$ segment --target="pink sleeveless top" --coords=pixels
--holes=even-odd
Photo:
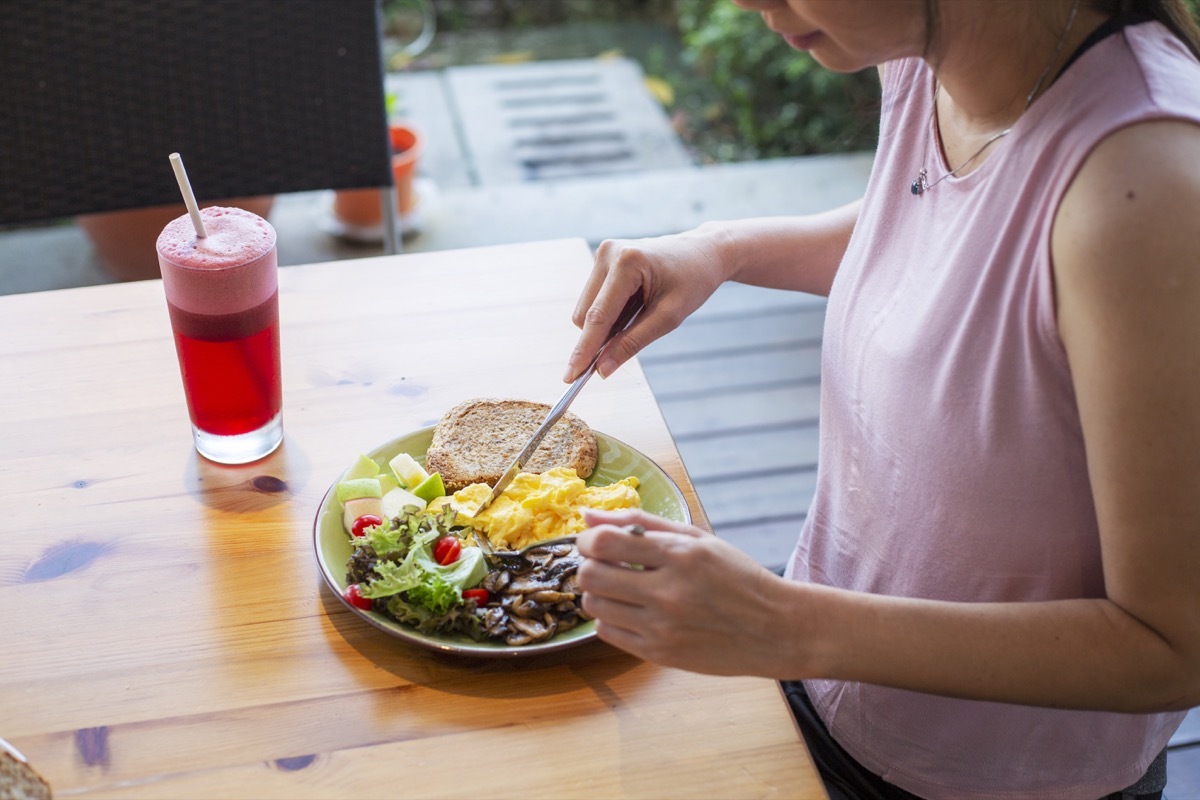
[[[1200,64],[1162,25],[1148,22],[1107,37],[1088,50],[1026,112],[978,169],[962,177],[949,177],[919,197],[909,187],[924,166],[931,182],[948,171],[930,128],[934,74],[917,58],[886,65],[879,149],[855,232],[830,292],[824,338],[819,472],[816,493],[788,572],[794,579],[878,594],[956,601],[1029,601],[1105,596],[1098,534],[1069,365],[1057,331],[1049,236],[1059,201],[1084,159],[1104,136],[1130,123],[1164,117],[1200,121]],[[835,739],[863,765],[892,783],[931,800],[1096,798],[1134,783],[1168,742],[1183,713],[1137,715],[1059,710],[955,699],[846,681],[810,680],[804,686]]]

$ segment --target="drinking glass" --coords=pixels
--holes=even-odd
[[[258,460],[278,448],[283,436],[278,304],[276,232],[268,221],[239,208],[208,207],[200,211],[207,234],[200,237],[187,213],[167,224],[157,241],[157,252],[196,449],[203,456],[218,463],[237,464]]]

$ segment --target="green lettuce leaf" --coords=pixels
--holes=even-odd
[[[366,528],[363,544],[370,547],[380,558],[394,557],[401,560],[407,553],[411,539],[411,535],[408,531],[410,521],[402,521],[400,517],[385,521],[382,525]]]
[[[437,575],[432,575],[425,581],[407,591],[407,599],[412,603],[420,606],[435,614],[445,614],[453,607],[462,603],[463,599],[460,590]]]
[[[380,560],[375,566],[374,570],[378,577],[359,587],[360,594],[364,597],[372,599],[394,596],[402,592],[406,592],[419,585],[424,578],[421,570],[413,568],[407,559],[401,562]]]
[[[372,599],[392,596],[407,592],[408,599],[437,613],[443,613],[448,608],[462,603],[462,591],[481,582],[487,573],[487,566],[482,553],[478,548],[463,548],[458,559],[454,563],[444,566],[437,563],[432,556],[432,544],[441,534],[435,529],[418,532],[405,556],[400,561],[379,559],[374,568],[377,578],[360,587],[361,596]]]

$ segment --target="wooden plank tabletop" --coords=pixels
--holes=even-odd
[[[285,443],[275,454],[253,465],[222,468],[194,454],[161,285],[156,281],[0,297],[0,511],[8,521],[0,535],[0,735],[21,749],[61,797],[676,797],[825,797],[776,685],[763,679],[709,677],[648,665],[596,641],[551,656],[505,661],[454,658],[420,650],[382,634],[353,616],[321,585],[311,545],[313,515],[327,487],[358,453],[430,422],[460,400],[481,395],[552,401],[562,392],[561,372],[575,335],[568,316],[591,260],[584,242],[568,240],[287,268],[280,273]],[[583,391],[573,409],[593,426],[646,452],[681,485],[698,524],[706,520],[641,369],[635,364]]]

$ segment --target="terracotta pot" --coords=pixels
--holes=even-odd
[[[92,242],[106,271],[115,278],[122,281],[150,279],[160,277],[155,240],[168,222],[188,212],[182,203],[176,205],[158,206],[78,216],[76,221]],[[199,203],[202,207],[215,206],[240,207],[267,219],[275,200],[274,196],[247,197]]]
[[[392,168],[397,197],[397,207],[400,214],[407,214],[415,208],[419,199],[413,191],[417,163],[423,148],[423,138],[412,126],[400,123],[394,123],[388,126],[393,151]],[[362,228],[368,228],[380,225],[383,220],[382,202],[379,188],[339,190],[334,193],[333,210],[335,217],[343,223]]]

